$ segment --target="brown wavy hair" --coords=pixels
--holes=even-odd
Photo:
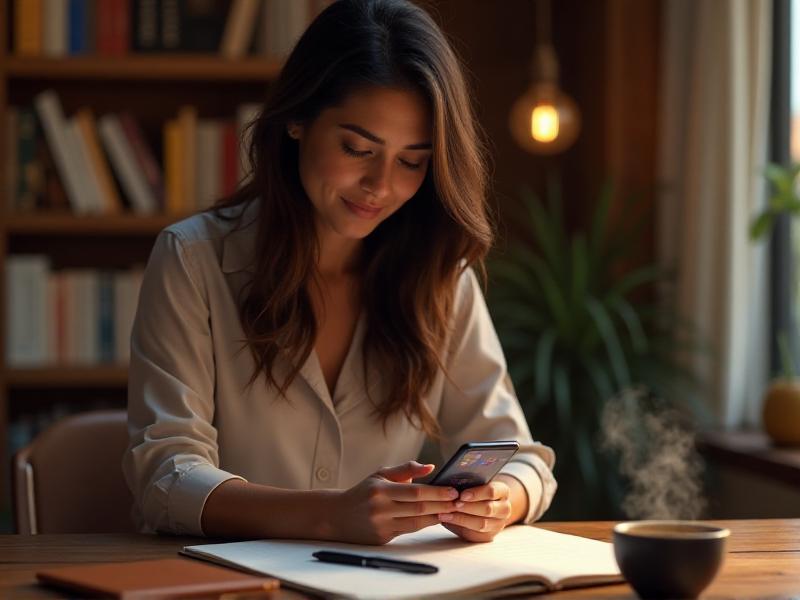
[[[433,152],[428,172],[418,192],[364,240],[362,268],[362,300],[367,320],[363,349],[365,379],[368,359],[383,372],[390,396],[373,404],[385,427],[388,417],[400,411],[434,438],[440,433],[437,422],[422,400],[447,358],[443,354],[451,322],[456,288],[460,275],[472,265],[485,274],[482,263],[491,245],[493,233],[487,208],[487,164],[484,138],[476,123],[467,84],[458,59],[440,28],[423,9],[405,0],[340,0],[330,5],[312,22],[288,58],[258,118],[252,124],[248,156],[250,173],[241,189],[212,208],[221,217],[221,209],[260,201],[254,275],[239,301],[241,322],[256,365],[250,384],[262,373],[283,395],[313,349],[318,330],[308,286],[314,284],[319,248],[316,241],[314,208],[300,183],[297,142],[286,134],[289,122],[310,123],[326,108],[338,105],[350,94],[371,85],[416,90],[426,98],[432,111]],[[294,366],[285,381],[276,381],[272,368],[279,353],[287,353]]]

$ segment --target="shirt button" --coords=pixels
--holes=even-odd
[[[330,473],[328,469],[324,467],[320,467],[316,472],[316,477],[321,481],[326,481],[330,478]]]

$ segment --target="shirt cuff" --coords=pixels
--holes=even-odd
[[[170,490],[168,504],[170,527],[173,532],[177,533],[204,536],[201,524],[202,513],[208,496],[221,484],[231,479],[247,480],[241,477],[227,472],[208,464],[197,464],[183,473]]]
[[[550,469],[544,461],[537,456],[525,456],[525,460],[514,460],[506,464],[500,472],[512,476],[522,484],[528,496],[528,510],[522,522],[529,525],[540,518],[550,505],[557,485]]]

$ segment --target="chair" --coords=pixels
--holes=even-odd
[[[127,420],[126,412],[122,410],[86,412],[65,418],[55,423],[40,434],[27,446],[15,454],[13,462],[14,512],[17,531],[22,534],[135,532],[130,516],[132,497],[123,478],[121,460],[128,443]]]

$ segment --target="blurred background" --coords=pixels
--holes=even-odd
[[[800,0],[419,0],[446,32],[464,62],[492,161],[491,199],[499,237],[488,265],[487,300],[508,359],[512,379],[535,437],[556,448],[559,491],[546,519],[800,517],[800,341],[797,334],[800,240],[793,217],[800,209],[797,163],[800,159]],[[158,230],[236,189],[242,177],[241,132],[256,114],[292,45],[327,0],[3,0],[0,33],[0,316],[0,531],[13,531],[11,457],[48,427],[72,413],[125,407],[127,345],[143,267]]]

